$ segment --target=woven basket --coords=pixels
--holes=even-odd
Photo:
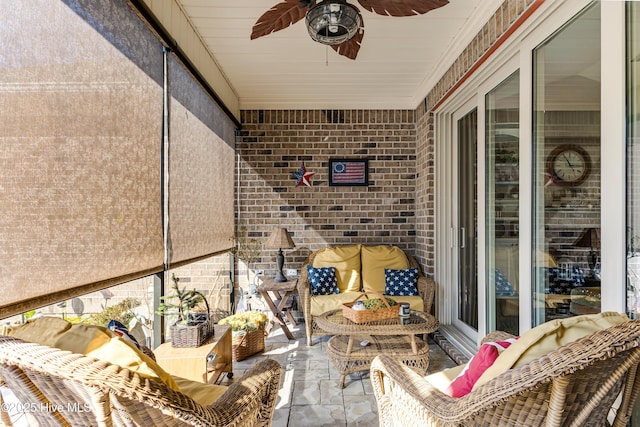
[[[263,351],[265,347],[265,330],[261,326],[258,330],[246,332],[246,334],[232,337],[232,357],[233,361],[240,361],[245,359],[250,356]]]
[[[178,325],[177,322],[170,327],[172,347],[198,347],[210,338],[214,333],[214,325],[213,320],[211,317],[209,305],[205,297],[203,295],[203,300],[205,303],[207,309],[207,313],[194,313],[193,316],[198,323],[191,325]]]
[[[363,323],[386,319],[395,318],[399,316],[399,305],[390,306],[383,295],[373,291],[368,291],[360,294],[356,299],[351,302],[342,304],[343,317],[357,323]],[[364,310],[355,310],[351,308],[359,299],[370,299],[379,297],[380,301],[376,308]]]

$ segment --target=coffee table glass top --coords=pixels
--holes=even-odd
[[[427,313],[415,311],[411,311],[409,317],[396,317],[389,319],[385,319],[362,323],[356,323],[343,317],[342,309],[338,309],[323,314],[316,318],[317,325],[329,333],[344,335],[363,333],[375,335],[394,335],[431,333],[438,329],[439,323],[435,317]]]

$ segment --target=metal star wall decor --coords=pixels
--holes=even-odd
[[[316,172],[308,172],[304,164],[303,165],[297,171],[291,173],[292,177],[296,179],[296,187],[300,186],[300,185],[304,184],[310,187],[312,186],[310,179]]]

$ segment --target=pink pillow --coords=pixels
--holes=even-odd
[[[518,337],[504,341],[496,342],[488,342],[482,345],[478,352],[474,355],[465,368],[451,383],[447,388],[445,393],[452,397],[463,397],[471,391],[476,382],[480,377],[495,361],[501,352],[510,346]]]

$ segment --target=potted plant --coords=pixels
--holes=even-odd
[[[195,289],[187,290],[186,287],[180,288],[179,284],[179,280],[173,273],[172,277],[174,294],[161,297],[162,302],[158,309],[157,314],[161,315],[176,314],[178,318],[176,322],[170,327],[172,343],[174,347],[197,347],[210,337],[214,329],[210,321],[209,308],[208,303],[203,295]],[[206,304],[207,313],[196,313],[192,311],[203,302]],[[177,299],[177,303],[173,302]]]
[[[264,328],[268,320],[266,314],[262,312],[251,312],[238,313],[220,320],[219,324],[231,326],[232,332],[232,351],[233,361],[239,361],[264,350],[264,342],[265,332]]]
[[[248,231],[241,227],[236,230],[235,234],[230,238],[233,243],[232,253],[236,259],[245,263],[246,269],[246,276],[247,282],[252,289],[252,294],[255,293],[255,283],[256,278],[255,274],[252,282],[250,274],[253,270],[253,264],[259,257],[262,251],[262,243],[259,239],[251,237]],[[237,269],[240,269],[239,264]]]

